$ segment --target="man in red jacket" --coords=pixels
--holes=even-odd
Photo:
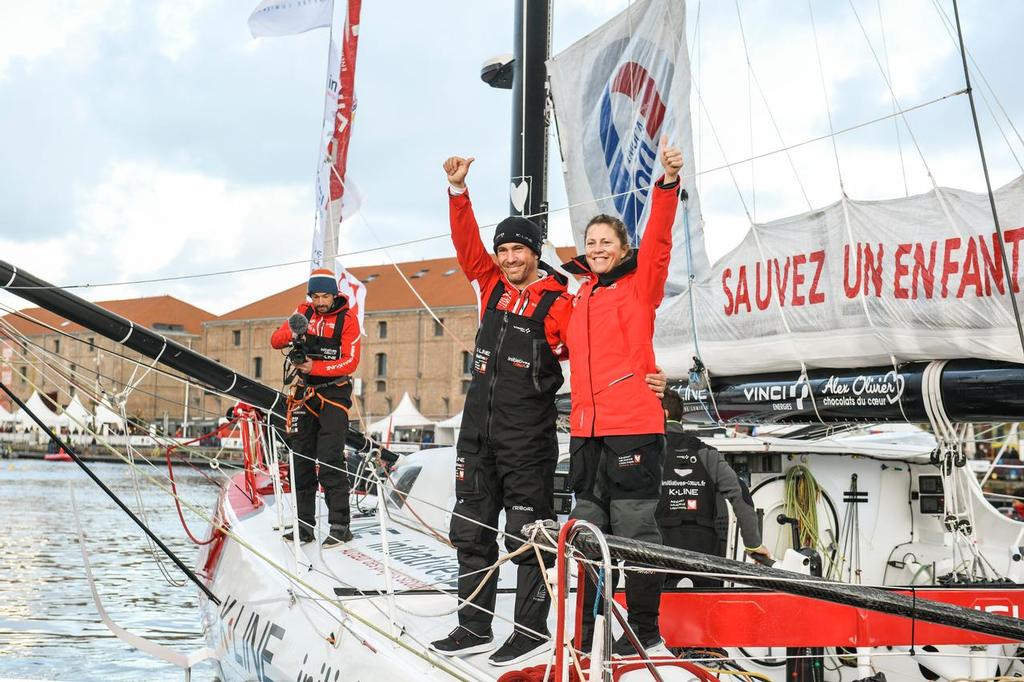
[[[540,260],[542,237],[539,225],[518,215],[504,219],[496,228],[493,244],[496,261],[483,245],[464,180],[473,158],[450,157],[443,166],[449,181],[450,224],[459,264],[479,295],[481,320],[476,340],[471,381],[465,404],[456,457],[456,502],[450,526],[450,539],[457,550],[460,572],[458,591],[464,605],[459,612],[459,625],[445,638],[431,643],[431,648],[449,656],[464,656],[493,649],[492,625],[498,576],[479,584],[498,557],[496,525],[502,509],[505,514],[505,545],[510,553],[521,547],[522,527],[540,519],[553,519],[553,482],[558,453],[554,397],[564,380],[559,361],[566,358],[565,335],[571,311],[571,298],[566,291],[566,279]],[[549,600],[536,552],[531,549],[512,558],[517,567],[514,632],[489,660],[495,666],[511,666],[539,654],[547,644]],[[664,375],[648,377],[654,391],[664,390]],[[544,553],[545,564],[553,564],[553,556]]]
[[[315,540],[317,480],[324,487],[330,531],[323,543],[324,548],[334,547],[351,539],[349,502],[350,484],[345,468],[344,447],[348,429],[352,387],[351,376],[358,365],[360,353],[360,329],[358,319],[339,290],[334,273],[327,269],[318,269],[311,274],[308,287],[310,302],[300,304],[295,312],[308,320],[308,329],[300,340],[287,321],[271,336],[271,346],[281,350],[291,345],[301,345],[305,356],[303,362],[293,365],[299,376],[289,400],[288,417],[289,445],[295,451],[292,479],[299,523],[299,540],[304,543]],[[292,531],[283,535],[286,540],[293,540]]]

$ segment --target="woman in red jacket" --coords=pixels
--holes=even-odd
[[[577,502],[571,517],[588,521],[615,535],[659,544],[662,540],[654,514],[659,501],[664,443],[664,415],[658,397],[646,387],[643,376],[656,370],[652,339],[656,309],[662,301],[671,251],[671,232],[679,196],[679,172],[683,164],[682,152],[662,138],[660,159],[666,175],[651,189],[651,212],[637,252],[631,249],[624,224],[612,216],[598,215],[589,222],[585,234],[585,253],[564,266],[567,270],[586,278],[575,298],[566,340],[571,364],[571,479]],[[662,575],[627,570],[626,595],[630,626],[647,649],[661,644],[658,620]],[[588,645],[592,629],[595,592],[592,585],[585,593],[584,640]],[[624,636],[616,642],[612,652],[624,655],[635,653]]]

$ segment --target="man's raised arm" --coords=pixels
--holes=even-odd
[[[474,162],[474,157],[466,158],[451,156],[444,162],[443,167],[449,181],[449,205],[451,234],[460,267],[471,282],[479,282],[482,287],[486,280],[497,276],[498,270],[497,266],[481,240],[479,226],[474,214],[465,181],[470,165]]]

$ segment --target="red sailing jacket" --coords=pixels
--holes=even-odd
[[[310,377],[336,377],[353,374],[358,366],[360,355],[360,330],[357,316],[348,306],[344,296],[338,296],[336,306],[324,315],[318,314],[314,309],[309,319],[308,335],[330,338],[334,335],[336,326],[340,321],[343,326],[338,360],[323,360],[313,359]],[[271,346],[276,349],[284,349],[292,340],[292,333],[286,320],[271,336]],[[304,314],[313,306],[309,303],[301,303],[295,311]]]
[[[498,302],[497,309],[527,316],[533,313],[544,292],[556,290],[565,292],[567,287],[554,276],[547,275],[532,283],[520,291],[506,279],[492,256],[486,249],[480,237],[480,230],[472,209],[472,205],[467,191],[457,195],[449,194],[450,221],[453,241],[460,266],[476,291],[480,302],[486,302],[499,281],[504,282],[506,292]],[[544,321],[546,338],[558,360],[566,359],[565,334],[572,309],[570,294],[564,294],[554,303]],[[484,305],[480,304],[480,313],[482,318]],[[546,274],[543,265],[539,271]]]
[[[645,383],[645,375],[655,372],[655,358],[652,341],[656,309],[662,301],[672,245],[671,232],[677,206],[678,182],[664,188],[659,182],[652,191],[652,208],[640,245],[640,249],[609,272],[599,276],[591,272],[583,255],[579,256],[563,266],[567,271],[585,276],[585,280],[575,297],[567,338],[571,367],[571,435],[583,437],[664,433],[664,415],[659,399]]]

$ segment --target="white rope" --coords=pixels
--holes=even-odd
[[[11,277],[9,280],[4,286],[5,289],[13,283],[17,276],[17,267],[13,265],[10,265],[12,272]]]

